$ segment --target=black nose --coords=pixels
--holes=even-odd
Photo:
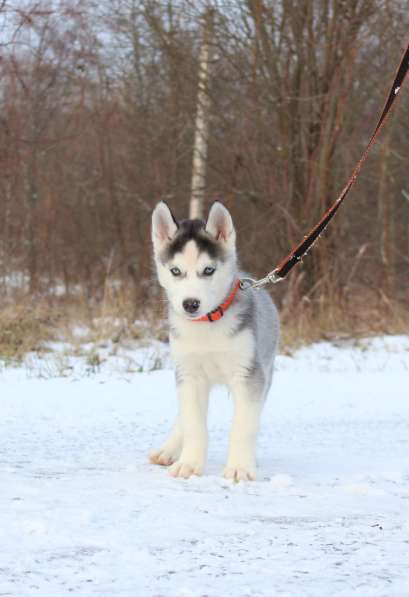
[[[200,305],[200,301],[197,299],[192,298],[188,298],[183,301],[183,307],[185,311],[192,314],[196,312],[198,310]]]

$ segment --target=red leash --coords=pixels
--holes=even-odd
[[[240,280],[240,286],[242,289],[253,288],[259,288],[268,283],[275,283],[284,279],[296,264],[300,262],[328,225],[345,199],[350,190],[354,184],[359,173],[368,155],[387,119],[390,111],[402,86],[409,69],[409,43],[403,55],[384,107],[383,111],[367,146],[363,154],[357,163],[348,181],[334,203],[324,214],[318,223],[314,226],[306,237],[297,245],[292,250],[266,277],[256,281],[250,278],[244,278]]]

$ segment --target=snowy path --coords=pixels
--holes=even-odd
[[[227,432],[231,406],[225,391],[216,389],[211,403],[209,464],[205,476],[185,481],[170,478],[166,470],[150,465],[145,458],[148,450],[161,444],[172,419],[176,401],[171,371],[135,375],[124,381],[101,375],[76,381],[64,379],[43,380],[27,379],[21,370],[6,370],[0,379],[0,596],[119,595],[129,597],[360,596],[409,597],[409,340],[397,339],[395,344],[375,345],[365,352],[321,346],[301,351],[295,360],[282,357],[264,417],[259,446],[259,481],[234,485],[220,478],[227,447]]]

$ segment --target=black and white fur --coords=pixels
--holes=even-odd
[[[165,289],[169,305],[170,341],[171,353],[175,363],[179,405],[179,412],[172,431],[163,446],[150,454],[151,462],[170,466],[170,474],[176,477],[188,477],[202,474],[207,459],[207,414],[209,390],[213,384],[228,385],[234,400],[234,416],[230,436],[229,451],[224,476],[235,481],[256,479],[256,440],[262,406],[270,388],[279,334],[279,323],[277,311],[268,293],[263,290],[239,290],[232,304],[220,320],[213,322],[192,322],[193,318],[199,317],[214,309],[224,302],[240,275],[236,254],[236,235],[230,212],[219,202],[214,202],[206,223],[199,220],[176,221],[166,203],[160,202],[155,208],[152,218],[152,236],[155,260],[160,285]]]

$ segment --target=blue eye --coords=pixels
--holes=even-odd
[[[206,267],[203,271],[203,275],[208,276],[212,276],[215,271],[215,269],[216,268],[208,266],[210,267]]]
[[[181,271],[178,267],[174,267],[170,269],[171,272],[173,276],[179,276],[181,275]]]

